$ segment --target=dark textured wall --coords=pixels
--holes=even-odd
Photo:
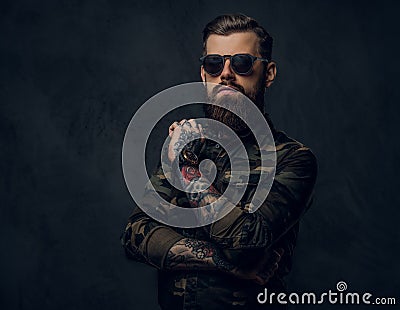
[[[396,2],[304,1],[254,1],[246,2],[200,1],[188,3],[181,1],[158,2],[154,1],[2,1],[0,5],[0,156],[1,220],[0,309],[156,309],[156,272],[150,268],[124,259],[118,239],[133,205],[124,183],[121,166],[121,148],[125,129],[135,110],[149,97],[170,86],[199,79],[198,57],[201,51],[201,31],[206,22],[223,12],[242,12],[258,19],[275,37],[273,57],[278,64],[278,78],[267,96],[268,108],[277,127],[311,147],[319,160],[319,173],[314,206],[303,219],[293,272],[287,281],[291,291],[326,291],[334,288],[338,280],[345,280],[352,291],[368,291],[377,296],[397,296],[400,303],[399,232],[399,143],[397,126],[399,122],[399,45],[398,6]],[[319,309],[331,309],[328,304]]]

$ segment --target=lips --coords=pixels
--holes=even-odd
[[[236,91],[240,91],[239,92],[241,91],[237,88],[233,86],[229,85],[227,86],[222,86],[218,91],[218,93],[227,92],[225,93],[231,92],[231,93]]]

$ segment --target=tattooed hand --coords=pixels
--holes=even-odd
[[[183,166],[181,170],[183,185],[185,187],[188,199],[192,207],[202,207],[210,204],[218,199],[221,195],[215,188],[207,179],[202,176],[198,168],[190,166]],[[197,192],[193,191],[197,190]],[[206,185],[211,184],[208,186]]]
[[[188,200],[192,208],[201,208],[199,215],[200,216],[207,221],[211,220],[217,216],[218,208],[211,204],[215,202],[221,198],[221,194],[214,186],[209,180],[202,176],[198,168],[190,166],[183,166],[181,169],[182,180]],[[228,203],[228,201],[224,200],[224,204]],[[219,202],[223,203],[222,200]]]
[[[202,133],[202,129],[201,125],[196,123],[193,119],[188,120],[184,119],[179,122],[174,122],[169,128],[169,135],[171,139],[168,150],[168,158],[172,163],[179,155],[179,150],[182,150],[184,148],[190,150],[196,154],[200,150],[201,144],[205,141]],[[185,143],[190,140],[193,142]]]
[[[219,249],[214,244],[205,241],[187,238],[184,238],[173,245],[169,251],[164,264],[165,268],[173,270],[187,270],[191,269],[198,270],[218,270],[226,272],[231,272],[235,267],[227,261]]]
[[[264,255],[262,260],[257,264],[249,269],[239,268],[233,268],[232,273],[237,277],[243,279],[251,280],[261,285],[265,285],[274,275],[276,270],[278,269],[278,264],[282,257],[284,252],[283,248],[278,248],[280,249],[266,251]]]
[[[166,269],[175,270],[216,270],[230,274],[241,279],[253,281],[261,285],[265,285],[274,274],[278,267],[278,263],[283,255],[283,249],[279,249],[268,252],[260,263],[255,266],[250,270],[246,270],[236,267],[228,261],[220,249],[210,242],[188,238],[184,238],[173,245],[170,250],[165,260],[164,265]]]

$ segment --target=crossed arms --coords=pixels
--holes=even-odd
[[[316,159],[309,149],[290,139],[282,139],[282,143],[278,142],[277,147],[278,158],[275,178],[268,197],[257,211],[253,213],[249,213],[239,206],[235,206],[233,210],[223,218],[212,224],[204,227],[189,236],[184,231],[161,224],[149,217],[137,207],[130,218],[123,241],[124,246],[129,257],[148,264],[160,269],[178,270],[183,269],[214,270],[230,274],[240,278],[252,280],[262,285],[272,276],[283,253],[282,249],[277,247],[278,242],[297,222],[306,209],[309,203],[316,177],[317,170]],[[200,195],[186,197],[166,184],[161,169],[152,176],[152,182],[159,195],[169,202],[187,198],[190,204],[201,206],[216,200],[220,196],[219,190],[212,186]],[[186,186],[190,187],[197,178],[193,176],[186,176]],[[255,261],[250,259],[244,261],[242,257],[250,257],[257,253],[258,257]],[[248,200],[251,201],[252,191],[250,187]]]

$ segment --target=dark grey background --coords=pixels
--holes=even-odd
[[[312,148],[319,160],[319,172],[315,203],[302,222],[293,271],[288,279],[289,291],[326,291],[334,288],[339,279],[346,281],[350,291],[370,292],[377,296],[395,296],[400,303],[399,232],[399,143],[397,126],[399,122],[399,4],[386,1],[365,2],[335,1],[256,1],[248,2],[200,1],[188,3],[181,1],[158,2],[154,1],[3,1],[0,5],[0,129],[1,143],[0,156],[1,220],[0,309],[156,309],[156,272],[151,268],[125,259],[118,241],[132,207],[132,201],[124,183],[121,166],[121,148],[125,129],[135,111],[144,101],[163,89],[177,84],[199,80],[199,65],[197,59],[201,52],[201,31],[206,22],[222,13],[241,12],[257,18],[275,38],[273,57],[278,63],[278,79],[267,95],[267,105],[276,126]],[[340,309],[326,304],[317,309]]]

